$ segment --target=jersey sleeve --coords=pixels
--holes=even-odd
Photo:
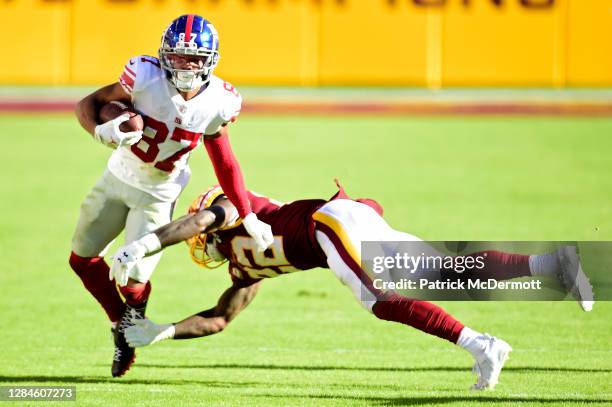
[[[119,78],[119,82],[123,88],[128,94],[132,95],[132,93],[141,89],[143,85],[151,75],[151,72],[156,69],[160,69],[159,61],[156,58],[148,56],[136,56],[131,58],[130,58],[124,66],[123,70]]]
[[[242,105],[242,98],[239,92],[232,85],[227,82],[224,82],[220,91],[221,92],[220,101],[217,113],[206,128],[204,134],[209,135],[217,133],[223,125],[235,121],[240,113]]]
[[[252,211],[259,216],[259,214],[275,210],[284,205],[285,203],[275,200],[264,195],[262,195],[252,191],[247,191],[249,201],[251,205]]]
[[[131,95],[133,91],[136,82],[138,67],[138,57],[133,57],[126,63],[121,74],[119,78],[119,82],[123,88],[127,93]]]

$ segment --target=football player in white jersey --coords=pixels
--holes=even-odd
[[[191,14],[176,18],[164,32],[158,58],[147,56],[135,56],[127,62],[118,82],[101,88],[80,101],[75,109],[80,125],[98,141],[114,149],[104,173],[82,203],[78,223],[73,237],[70,265],[82,281],[85,287],[101,304],[113,325],[115,348],[112,369],[112,376],[122,376],[134,361],[135,351],[125,342],[124,331],[136,315],[143,316],[151,287],[149,279],[162,253],[141,260],[120,289],[125,299],[125,303],[118,294],[115,283],[108,280],[109,268],[103,257],[107,247],[123,229],[127,243],[170,222],[174,204],[190,177],[188,158],[191,151],[203,142],[219,181],[231,202],[236,206],[245,226],[262,252],[273,242],[270,226],[260,221],[251,209],[240,167],[230,147],[226,125],[235,120],[241,109],[241,96],[233,86],[212,74],[219,60],[219,42],[217,33],[212,24],[200,16]],[[143,131],[122,132],[118,126],[129,117],[124,115],[105,123],[97,123],[99,109],[110,101],[131,103],[142,116],[144,123]],[[158,240],[153,239],[146,244],[153,252],[161,247]]]

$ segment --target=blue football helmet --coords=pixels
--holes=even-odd
[[[168,78],[178,90],[186,92],[195,90],[206,84],[210,80],[210,76],[219,61],[219,46],[218,33],[212,24],[201,16],[190,14],[181,16],[174,20],[163,33],[159,54],[161,67],[166,71]]]

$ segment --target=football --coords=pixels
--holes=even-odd
[[[127,104],[117,101],[111,101],[102,107],[99,112],[99,122],[103,123],[113,119],[125,113],[129,113],[130,119],[124,122],[120,125],[120,130],[124,132],[137,131],[143,130],[144,124],[142,117],[134,108],[131,104]]]

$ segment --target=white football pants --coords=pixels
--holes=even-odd
[[[104,256],[109,246],[124,228],[126,244],[170,222],[174,203],[161,201],[147,193],[124,183],[107,170],[100,178],[81,204],[80,215],[72,241],[72,251],[80,257],[91,257]],[[149,280],[161,257],[161,252],[152,256],[147,257],[137,264],[130,273],[130,277],[143,283]]]
[[[312,215],[315,222],[315,237],[326,256],[329,267],[341,282],[349,287],[356,298],[364,308],[371,312],[377,298],[382,292],[374,287],[373,280],[374,276],[389,279],[383,275],[377,275],[371,270],[362,269],[362,262],[361,243],[366,242],[378,242],[369,245],[374,255],[393,256],[397,251],[397,242],[423,242],[418,237],[393,229],[376,211],[366,204],[346,199],[338,199],[326,203]],[[421,254],[437,256],[441,254],[429,245],[424,242],[414,246],[414,250]],[[417,269],[417,274],[426,271]]]

